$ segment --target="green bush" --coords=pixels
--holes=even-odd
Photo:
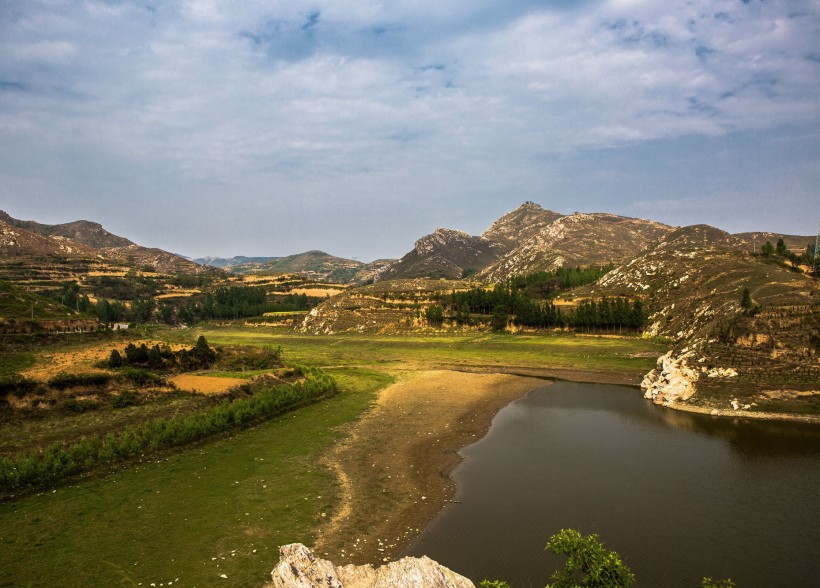
[[[95,402],[91,401],[79,401],[72,398],[67,400],[63,403],[63,407],[68,410],[75,413],[79,414],[84,412],[98,408],[98,406]]]
[[[0,398],[3,398],[10,394],[13,394],[19,397],[23,397],[26,393],[35,391],[38,386],[36,381],[25,377],[19,374],[11,374],[0,378]]]
[[[53,388],[60,390],[80,386],[85,386],[100,387],[106,384],[112,379],[112,375],[100,373],[72,374],[61,372],[53,377],[48,381],[48,385]]]
[[[113,408],[123,408],[135,405],[139,403],[139,396],[136,392],[129,390],[125,390],[111,400]]]
[[[120,371],[122,377],[140,386],[151,385],[160,385],[165,382],[161,377],[143,368],[125,367]]]

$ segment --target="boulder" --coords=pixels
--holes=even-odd
[[[476,588],[471,581],[426,557],[416,558],[409,557],[375,568],[369,565],[356,566],[351,564],[339,568],[327,560],[316,558],[310,550],[302,544],[296,543],[280,547],[280,559],[272,573],[272,582],[267,588]]]

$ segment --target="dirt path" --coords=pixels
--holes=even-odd
[[[481,374],[438,370],[400,373],[399,382],[381,391],[376,406],[351,426],[347,440],[337,446],[327,458],[328,465],[336,472],[343,499],[333,517],[318,530],[315,552],[338,563],[377,563],[394,558],[448,502],[456,488],[447,475],[460,460],[458,450],[481,438],[499,409],[537,387],[548,385],[544,380],[503,374]]]

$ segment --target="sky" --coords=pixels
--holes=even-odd
[[[364,261],[404,255],[418,238],[442,225],[480,235],[498,217],[530,199],[556,212],[608,212],[680,225],[707,223],[732,232],[759,230],[814,235],[820,220],[820,0],[435,0],[245,0],[238,2],[207,0],[0,0],[0,207],[15,217],[49,223],[88,219],[138,243],[192,256],[285,255],[315,249]]]

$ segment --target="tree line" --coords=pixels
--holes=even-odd
[[[336,392],[336,384],[332,377],[316,368],[301,367],[297,368],[305,377],[302,381],[264,387],[249,397],[226,401],[190,414],[150,420],[127,428],[119,434],[110,433],[104,436],[89,436],[70,444],[56,442],[43,449],[0,458],[0,491],[7,494],[32,486],[44,486],[63,478],[113,462],[150,455],[169,448],[181,446],[232,430],[242,428],[310,402],[314,402]]]
[[[80,286],[75,282],[65,282],[58,300],[67,307],[80,312],[93,314],[104,324],[120,322],[137,323],[162,322],[168,324],[192,324],[206,320],[237,320],[245,318],[260,316],[267,312],[279,312],[308,310],[320,300],[303,294],[288,294],[270,299],[265,288],[260,286],[220,287],[211,292],[195,295],[182,300],[169,300],[159,301],[147,296],[138,296],[132,299],[128,305],[119,300],[112,300],[102,297],[95,304],[85,295],[80,294]]]
[[[550,301],[533,297],[527,285],[551,283],[559,273],[555,272],[549,276],[549,281],[543,281],[548,272],[540,272],[538,276],[528,281],[528,276],[498,284],[491,290],[479,288],[439,296],[436,303],[425,310],[425,318],[430,326],[441,326],[447,318],[459,325],[473,324],[475,315],[490,316],[490,324],[494,330],[502,330],[510,323],[524,327],[540,328],[615,329],[640,330],[648,318],[641,299],[637,298],[631,300],[621,297],[582,301],[573,311],[565,312]],[[565,272],[563,279],[569,280],[568,276],[594,276],[596,272],[584,274],[576,270]]]

